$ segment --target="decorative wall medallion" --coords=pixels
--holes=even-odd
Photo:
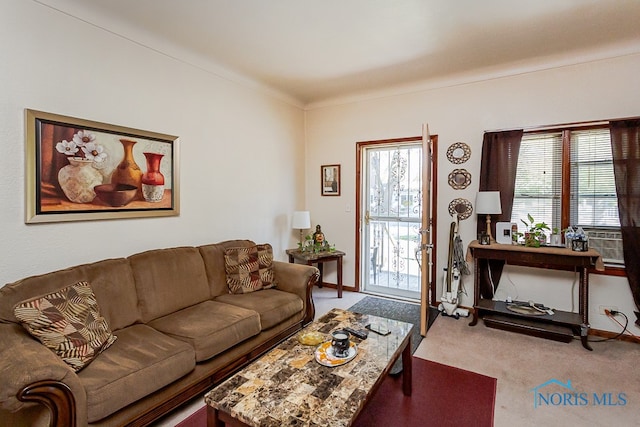
[[[455,164],[461,164],[469,160],[471,154],[471,150],[469,146],[465,143],[461,142],[457,142],[448,147],[447,152],[447,157],[449,161]]]
[[[453,216],[457,214],[459,220],[464,220],[468,218],[471,214],[473,210],[471,203],[467,200],[463,198],[457,198],[450,202],[448,209],[450,215]]]
[[[451,187],[455,189],[464,189],[471,184],[471,174],[465,169],[454,169],[448,176],[448,182]]]

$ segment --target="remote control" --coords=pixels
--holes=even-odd
[[[342,328],[345,330],[356,337],[360,338],[362,340],[366,339],[368,337],[368,333],[365,331],[360,330],[356,330],[352,328],[346,327],[347,328]]]

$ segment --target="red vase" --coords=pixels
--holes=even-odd
[[[148,202],[160,202],[164,195],[164,177],[160,170],[160,166],[163,154],[144,152],[146,158],[147,168],[146,172],[142,176],[142,191],[144,199]]]

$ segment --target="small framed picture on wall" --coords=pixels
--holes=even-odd
[[[333,165],[321,165],[321,196],[340,196],[340,164],[335,164]]]

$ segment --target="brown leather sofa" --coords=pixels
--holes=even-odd
[[[235,240],[197,247],[180,247],[147,251],[124,258],[105,260],[23,279],[0,288],[0,425],[109,426],[146,425],[207,390],[243,365],[256,358],[278,342],[312,321],[315,312],[310,292],[318,277],[317,268],[275,261],[273,265],[277,287],[244,294],[229,294],[226,282],[224,252],[226,248],[255,245],[250,240]],[[101,310],[117,340],[87,366],[76,373],[55,354],[30,335],[18,322],[12,311],[17,303],[56,291],[77,281],[88,281],[92,287]]]

